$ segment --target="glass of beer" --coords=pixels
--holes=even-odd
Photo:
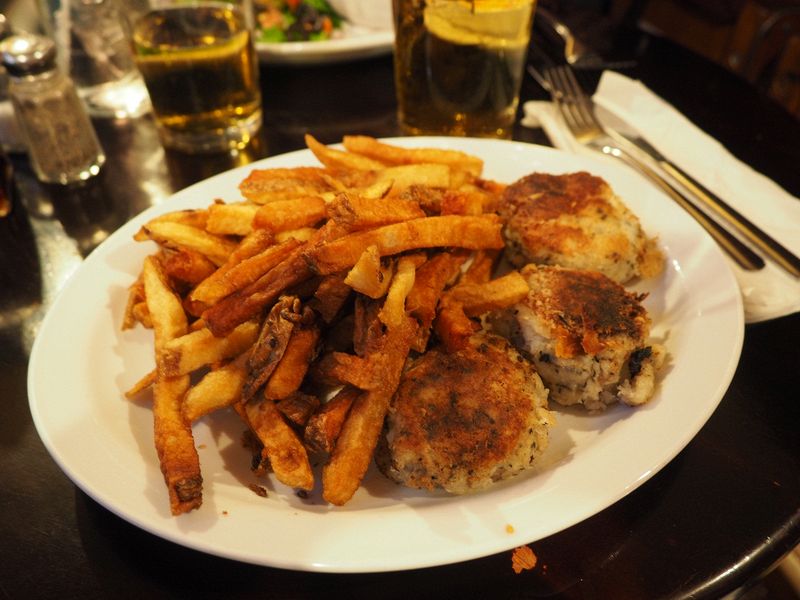
[[[510,138],[519,100],[519,93],[526,57],[536,0],[393,0],[395,24],[395,76],[399,121],[405,133],[411,135],[445,135]]]
[[[121,4],[135,62],[144,79],[164,146],[186,152],[199,153],[243,149],[263,124],[257,62],[252,33],[253,12],[250,0],[207,1],[202,0],[122,0]]]

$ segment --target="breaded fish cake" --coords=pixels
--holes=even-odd
[[[644,297],[626,291],[622,286],[598,272],[544,266],[528,265],[520,271],[530,285],[531,291],[525,300],[491,319],[493,324],[514,340],[515,345],[529,353],[549,393],[549,398],[563,405],[581,404],[592,410],[603,409],[618,400],[631,405],[643,404],[651,398],[655,388],[657,372],[663,364],[666,352],[660,345],[648,343],[650,319],[641,301]]]
[[[501,201],[500,213],[506,220],[504,231],[508,260],[517,268],[529,263],[554,265],[599,271],[618,282],[623,283],[638,276],[649,277],[657,275],[663,267],[663,258],[654,241],[646,237],[637,218],[614,193],[603,179],[584,171],[560,175],[536,173],[525,176],[507,187]]]
[[[442,488],[452,493],[459,494],[481,489],[496,481],[510,477],[529,467],[547,446],[551,414],[547,409],[547,393],[532,365],[503,338],[489,333],[474,336],[470,346],[451,355],[442,349],[433,349],[422,355],[404,375],[387,417],[386,434],[376,458],[380,467],[390,478],[409,487],[427,489]]]

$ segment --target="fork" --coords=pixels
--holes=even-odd
[[[623,148],[619,142],[606,131],[595,116],[592,102],[578,83],[570,67],[565,65],[546,69],[544,75],[551,96],[568,128],[579,143],[620,160],[637,170],[655,184],[694,218],[729,256],[743,269],[752,271],[762,269],[765,264],[762,258],[727,230],[710,218],[655,171]]]

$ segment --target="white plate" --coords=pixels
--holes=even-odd
[[[205,552],[247,562],[294,569],[339,572],[363,572],[408,569],[461,561],[503,551],[560,531],[600,511],[636,488],[660,469],[690,441],[716,408],[735,371],[743,341],[743,311],[739,291],[725,259],[709,237],[666,197],[624,166],[523,143],[455,138],[407,138],[393,141],[408,146],[438,146],[460,149],[485,158],[485,176],[507,183],[532,171],[565,172],[584,169],[605,177],[638,215],[647,231],[658,235],[669,261],[661,278],[635,286],[650,293],[645,303],[654,321],[653,336],[664,343],[672,357],[652,402],[635,410],[620,405],[599,416],[561,411],[547,451],[538,468],[480,494],[456,497],[405,490],[372,471],[350,503],[340,509],[323,504],[317,491],[306,502],[279,484],[267,481],[268,498],[259,497],[246,486],[257,481],[249,471],[249,454],[240,447],[241,423],[228,413],[212,414],[194,426],[205,482],[202,508],[177,518],[169,515],[166,491],[153,446],[151,413],[146,403],[127,402],[121,394],[153,366],[151,334],[146,330],[119,331],[128,288],[153,245],[131,241],[141,224],[161,212],[190,207],[205,207],[215,199],[239,200],[237,185],[252,168],[318,164],[308,151],[298,151],[227,172],[187,188],[123,226],[86,259],[55,302],[43,322],[31,355],[28,384],[31,410],[39,434],[57,463],[81,489],[121,517],[156,535]]]
[[[272,43],[256,42],[256,48],[260,61],[268,64],[305,65],[336,63],[386,54],[392,51],[394,40],[394,30],[380,30],[361,27],[344,22],[341,31],[341,36],[334,39],[317,41]]]

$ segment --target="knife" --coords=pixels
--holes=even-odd
[[[631,130],[621,119],[605,110],[600,110],[598,116],[608,126],[607,131],[617,142],[634,146],[647,155],[667,174],[695,197],[724,222],[730,225],[747,240],[762,251],[790,274],[800,278],[800,259],[794,254],[727,203],[716,195],[663,155],[642,136],[635,133],[626,133]]]

